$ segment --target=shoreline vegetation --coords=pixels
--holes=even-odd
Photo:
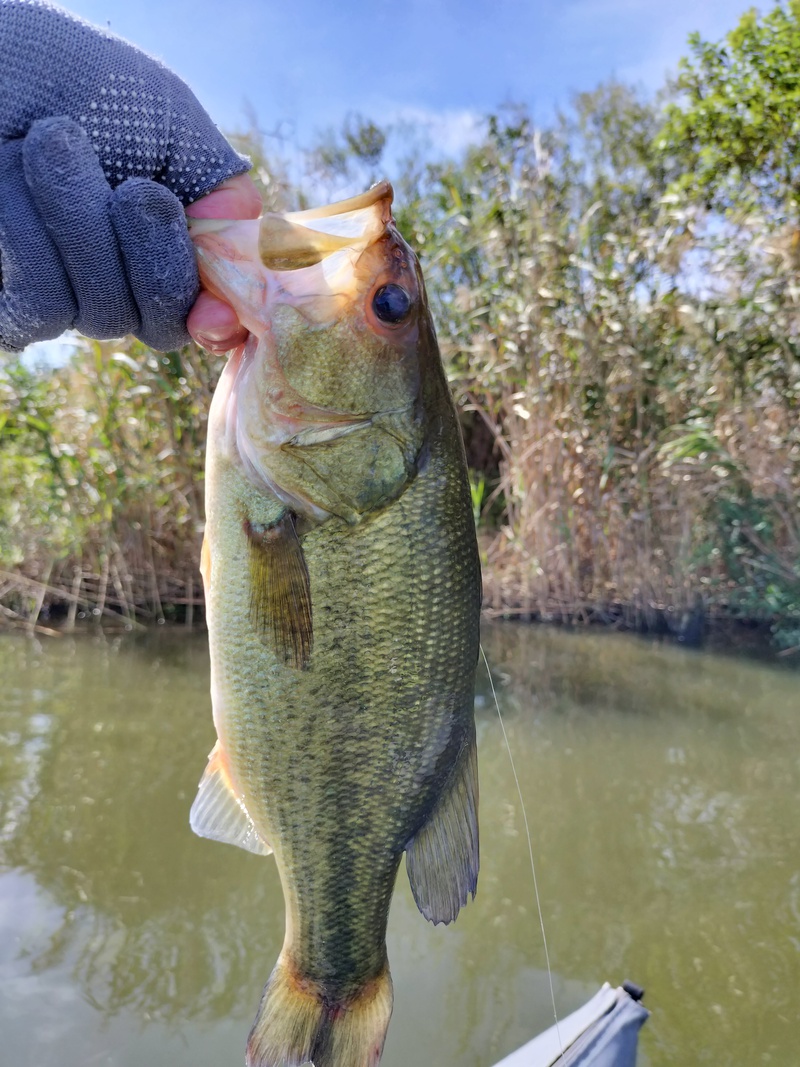
[[[795,120],[799,97],[800,5],[791,1],[762,18],[750,12],[719,46],[693,38],[680,76],[654,100],[615,82],[581,95],[546,128],[535,127],[524,108],[503,108],[476,129],[475,142],[456,159],[432,162],[420,129],[391,130],[354,115],[302,156],[302,178],[254,131],[236,140],[251,155],[268,209],[288,209],[339,197],[393,170],[398,226],[420,255],[442,350],[461,413],[484,570],[485,609],[490,615],[607,624],[700,642],[705,626],[735,620],[769,629],[778,650],[800,653],[800,147]],[[202,472],[207,410],[223,361],[195,347],[160,355],[133,341],[104,343],[77,340],[75,353],[63,366],[37,366],[12,355],[0,359],[0,624],[53,632],[88,619],[134,628],[167,619],[192,625],[202,622],[202,589],[197,568],[203,521]]]

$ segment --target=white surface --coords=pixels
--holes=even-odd
[[[595,1022],[610,1011],[622,991],[605,983],[598,993],[587,1003],[559,1022],[558,1027],[553,1026],[499,1062],[495,1067],[551,1067],[566,1050]]]

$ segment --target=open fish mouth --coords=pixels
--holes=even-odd
[[[428,313],[416,258],[395,227],[392,212],[393,188],[384,180],[362,194],[327,206],[289,213],[265,213],[259,220],[200,220],[190,226],[204,286],[231,304],[251,336],[241,351],[232,355],[214,412],[226,411],[215,426],[230,454],[239,456],[253,484],[261,484],[300,514],[318,521],[334,515],[353,523],[380,498],[386,503],[398,494],[414,471],[422,433],[419,417],[420,341]]]
[[[384,180],[362,194],[325,207],[285,214],[267,213],[262,217],[259,229],[259,252],[262,263],[270,270],[287,271],[315,265],[329,256],[345,250],[362,251],[381,237],[392,220],[391,211],[393,192],[391,184]]]
[[[385,179],[360,195],[324,207],[289,213],[267,212],[257,220],[186,219],[195,248],[203,286],[233,305],[243,325],[252,333],[263,333],[264,309],[282,303],[296,307],[309,321],[319,324],[339,318],[358,297],[369,269],[370,253],[386,237],[403,249],[408,262],[413,257],[395,228],[391,211],[393,188]]]

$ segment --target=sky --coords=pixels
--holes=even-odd
[[[247,130],[254,114],[270,155],[271,143],[283,160],[298,159],[324,130],[339,128],[348,114],[359,113],[384,128],[406,120],[426,131],[430,154],[456,154],[474,138],[482,117],[504,103],[527,104],[536,123],[545,124],[574,92],[589,90],[611,77],[655,91],[687,52],[687,36],[695,30],[708,40],[720,40],[754,0],[386,0],[69,0],[61,5],[89,21],[106,27],[162,60],[188,82],[218,126],[228,132]],[[71,349],[70,339],[30,346],[32,361],[63,362]]]
[[[357,112],[384,126],[406,118],[427,125],[432,140],[444,152],[456,151],[467,142],[478,118],[505,102],[526,103],[541,124],[576,91],[591,89],[610,76],[651,89],[658,88],[686,50],[687,35],[695,29],[711,41],[721,39],[753,0],[515,0],[191,0],[69,0],[64,6],[85,19],[107,27],[164,61],[189,83],[217,124],[225,130],[246,129],[249,107],[262,130],[278,132],[302,147],[312,143],[316,132],[339,126],[348,113]]]

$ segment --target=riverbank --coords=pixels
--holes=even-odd
[[[659,140],[664,111],[628,88],[613,83],[577,97],[569,112],[547,129],[537,129],[524,110],[507,109],[487,118],[482,135],[458,158],[423,167],[398,165],[396,219],[420,257],[438,336],[461,418],[483,561],[487,613],[679,633],[685,638],[719,618],[769,626],[779,649],[800,646],[800,377],[796,233],[786,217],[749,208],[711,216],[702,197],[674,190]],[[126,625],[201,619],[202,605],[197,569],[203,525],[203,463],[208,407],[224,361],[195,347],[164,354],[127,342],[79,342],[66,365],[37,367],[11,356],[0,360],[0,610],[10,625],[47,625],[46,618],[121,617]],[[270,208],[307,206],[308,193],[273,180],[281,168],[248,143]],[[363,187],[373,179],[362,158],[346,156],[345,180]]]
[[[0,632],[11,631],[56,638],[72,634],[120,634],[134,631],[145,634],[165,625],[170,631],[205,631],[205,609],[201,579],[189,572],[182,580],[173,575],[144,574],[138,588],[127,573],[123,584],[118,574],[74,572],[70,584],[60,584],[66,575],[56,571],[48,584],[17,573],[0,572]],[[556,601],[543,605],[521,600],[505,602],[503,589],[495,586],[490,577],[484,584],[483,618],[488,622],[505,621],[578,631],[601,629],[659,639],[688,648],[738,654],[762,660],[771,660],[800,666],[800,645],[781,645],[774,640],[774,624],[766,619],[745,619],[706,604],[700,597],[684,608],[657,602],[568,604]],[[157,611],[152,610],[153,599],[158,605]]]

